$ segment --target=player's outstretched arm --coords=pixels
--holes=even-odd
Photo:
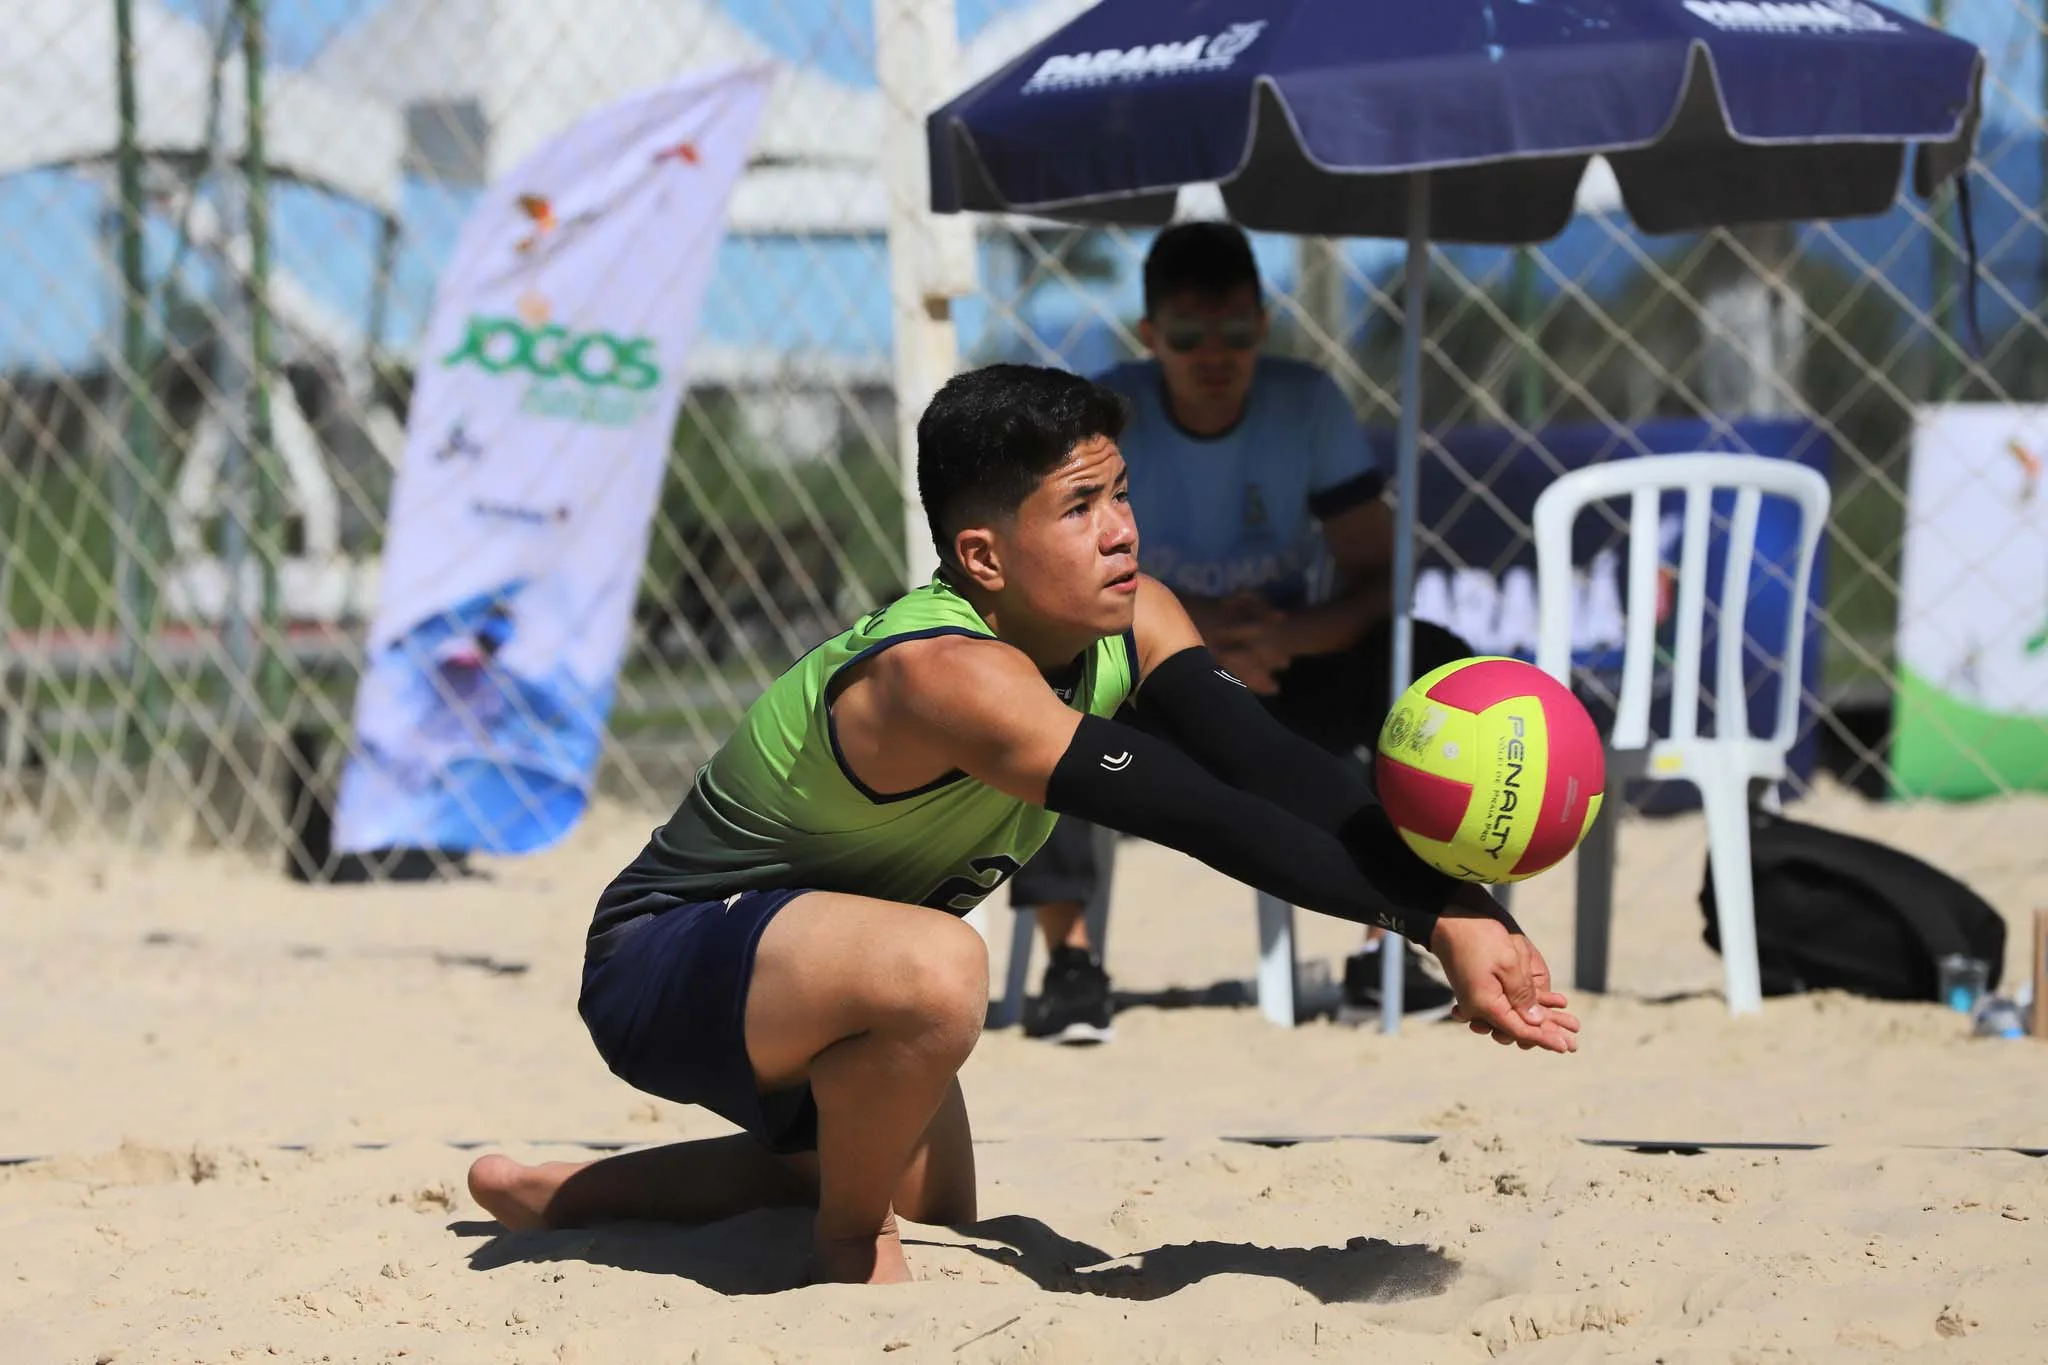
[[[1269,799],[1300,818],[1336,835],[1394,901],[1452,908],[1427,944],[1442,960],[1462,1003],[1487,996],[1491,1008],[1461,1003],[1458,1016],[1507,1043],[1522,1040],[1485,1022],[1502,1007],[1524,1017],[1563,1007],[1541,954],[1482,886],[1456,880],[1429,866],[1402,842],[1358,764],[1346,762],[1288,730],[1213,658],[1170,589],[1155,581],[1140,579],[1136,628],[1142,683],[1135,697],[1139,724],[1175,745],[1226,784]]]
[[[1170,742],[1227,784],[1270,800],[1300,818],[1338,835],[1397,900],[1440,905],[1463,905],[1480,914],[1499,911],[1484,888],[1449,877],[1417,857],[1398,836],[1359,764],[1345,761],[1289,730],[1211,655],[1171,590],[1154,580],[1140,578],[1136,630],[1142,681],[1134,700],[1140,725]]]
[[[1474,909],[1434,899],[1401,902],[1365,872],[1341,838],[1264,798],[1223,783],[1169,743],[1133,727],[1074,712],[1058,702],[1025,656],[1004,644],[961,637],[898,647],[882,657],[875,700],[893,742],[916,746],[930,763],[961,771],[1018,798],[1175,848],[1234,878],[1321,913],[1388,928],[1432,947],[1447,964],[1481,961],[1470,927],[1483,923],[1493,932],[1483,942],[1526,943]],[[1510,1041],[1566,1053],[1575,1049],[1576,1019],[1527,992],[1527,973],[1508,976],[1497,998],[1474,987],[1470,992],[1490,1031]]]

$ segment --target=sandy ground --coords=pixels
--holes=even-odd
[[[720,1120],[637,1095],[604,1071],[573,1012],[580,938],[593,893],[644,837],[650,814],[606,809],[547,857],[492,865],[488,881],[374,890],[296,887],[242,860],[73,848],[0,857],[0,1156],[36,1158],[0,1168],[0,1362],[316,1361],[1063,1362],[2048,1360],[2048,1161],[1999,1148],[2048,1146],[2048,1044],[1973,1039],[1958,1014],[1830,996],[1770,1001],[1760,1018],[1728,1019],[1696,905],[1704,841],[1693,819],[1625,824],[1611,996],[1582,1000],[1584,1050],[1568,1059],[1500,1049],[1448,1025],[1410,1027],[1396,1038],[1322,1022],[1280,1031],[1246,1007],[1132,1008],[1110,1047],[1070,1050],[991,1033],[967,1068],[988,1220],[968,1230],[910,1229],[916,1286],[791,1288],[808,1233],[800,1213],[763,1214],[699,1229],[646,1226],[507,1237],[466,1199],[462,1176],[477,1143],[532,1157],[723,1132]],[[1250,894],[1173,853],[1125,845],[1109,948],[1119,987],[1143,993],[1251,976],[1256,942]],[[1966,877],[2009,916],[2018,971],[2027,913],[2048,899],[2043,803],[1885,809],[1827,792],[1794,813],[1892,838]],[[1530,886],[1516,909],[1564,976],[1570,963],[1569,866]],[[1304,915],[1305,952],[1334,962],[1357,938],[1352,927]],[[1644,1151],[1644,1145],[1743,1142],[1778,1146]]]

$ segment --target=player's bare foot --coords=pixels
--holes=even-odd
[[[468,1171],[468,1188],[473,1200],[510,1231],[539,1231],[549,1226],[546,1211],[559,1186],[587,1163],[551,1162],[528,1166],[503,1155],[493,1154],[479,1158]]]
[[[893,1223],[880,1234],[850,1237],[814,1238],[808,1278],[810,1283],[894,1284],[911,1282],[913,1277],[905,1259],[899,1237]]]

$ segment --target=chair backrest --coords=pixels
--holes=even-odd
[[[1787,749],[1794,738],[1800,697],[1807,601],[1818,546],[1831,499],[1826,479],[1811,468],[1787,460],[1731,453],[1704,453],[1630,457],[1570,471],[1546,488],[1535,504],[1533,529],[1538,565],[1539,631],[1537,666],[1570,685],[1573,587],[1572,534],[1577,517],[1588,505],[1625,498],[1630,504],[1622,680],[1610,743],[1618,751],[1648,747],[1650,725],[1660,553],[1660,504],[1666,491],[1685,493],[1677,584],[1670,739],[1698,740],[1699,695],[1711,516],[1714,493],[1731,489],[1735,494],[1719,597],[1718,639],[1713,702],[1717,737],[1735,738],[1734,719],[1741,716],[1740,738],[1749,738],[1743,663],[1745,619],[1761,502],[1765,494],[1787,497],[1800,507],[1801,521],[1772,742]]]

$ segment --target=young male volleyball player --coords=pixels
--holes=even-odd
[[[1213,660],[1171,592],[1137,573],[1138,541],[1117,444],[1125,413],[1118,396],[1073,374],[995,365],[951,379],[920,418],[919,489],[942,560],[941,574],[814,649],[771,686],[697,777],[677,812],[601,896],[588,936],[580,1012],[609,1068],[643,1092],[716,1111],[744,1132],[572,1164],[523,1165],[494,1153],[471,1167],[470,1191],[506,1227],[561,1227],[632,1218],[701,1223],[771,1204],[815,1204],[813,1278],[881,1282],[909,1278],[894,1219],[956,1225],[978,1216],[970,1128],[957,1074],[978,1037],[987,1004],[987,953],[964,915],[1031,856],[1063,813],[1171,846],[1302,907],[1395,930],[1436,953],[1474,1031],[1523,1047],[1572,1052],[1578,1023],[1552,988],[1543,959],[1486,892],[1431,870],[1400,842],[1358,769],[1291,734]]]

